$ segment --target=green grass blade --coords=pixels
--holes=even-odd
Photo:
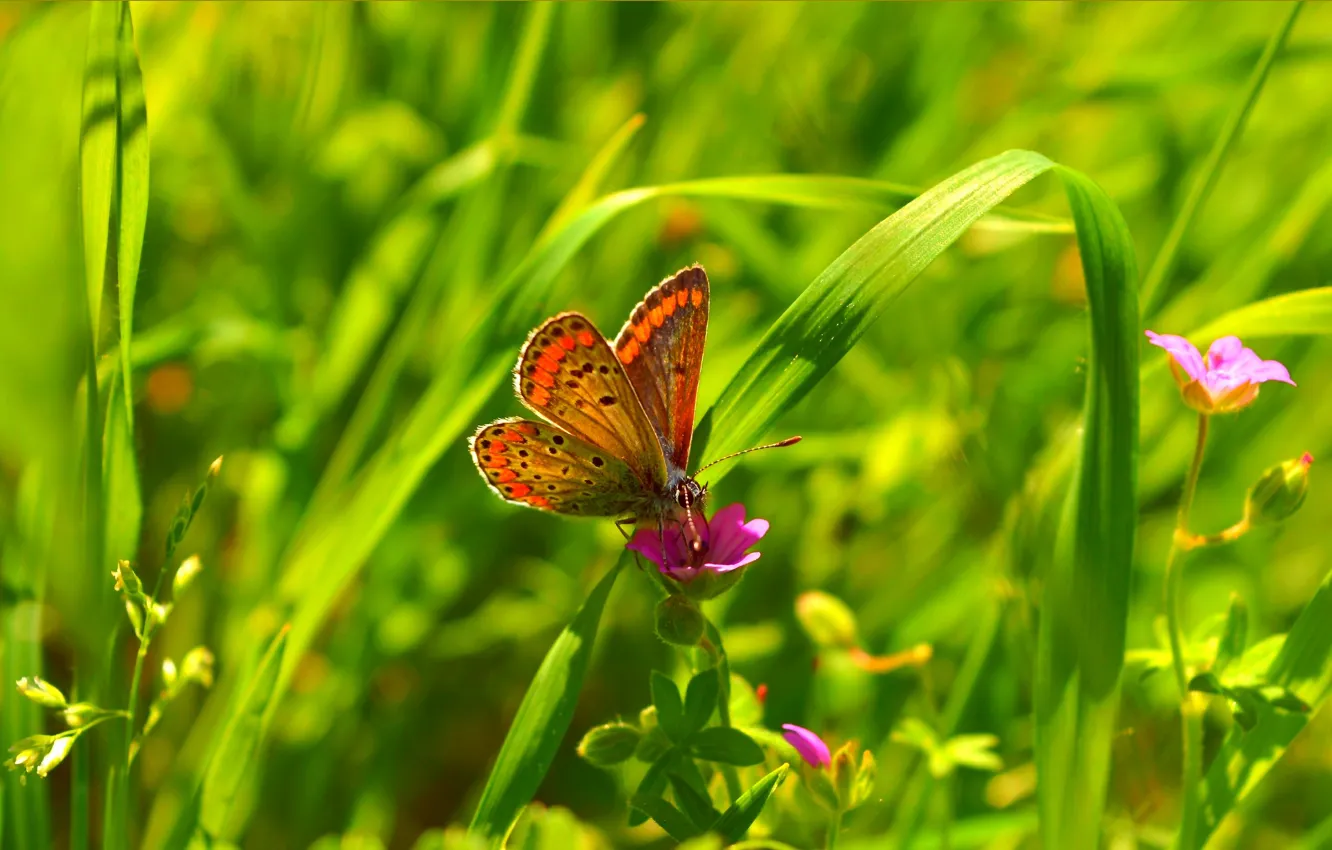
[[[1325,335],[1332,333],[1332,287],[1322,287],[1284,294],[1252,303],[1225,314],[1190,334],[1191,338],[1208,341],[1222,335],[1233,334],[1245,339],[1282,336]]]
[[[279,674],[286,649],[289,628],[284,626],[274,638],[255,670],[246,689],[227,720],[210,758],[206,774],[199,790],[198,823],[207,835],[216,837],[223,833],[229,811],[259,751],[274,700]],[[181,830],[190,835],[193,829]]]
[[[1167,295],[1164,286],[1173,267],[1182,241],[1218,179],[1226,158],[1246,123],[1275,59],[1285,42],[1303,5],[1303,0],[1291,4],[1280,24],[1269,40],[1263,53],[1255,66],[1239,99],[1226,121],[1171,227],[1142,284],[1142,316],[1151,317]]]
[[[1025,183],[1052,167],[1052,163],[1042,155],[1025,151],[1010,151],[971,166],[924,193],[871,230],[847,250],[810,285],[767,332],[756,349],[696,427],[694,454],[702,461],[755,445],[784,410],[804,396],[859,340],[895,296],[901,293],[925,268],[972,225]]]
[[[742,839],[750,826],[761,812],[769,797],[780,785],[789,771],[789,765],[784,764],[765,776],[743,794],[718,820],[712,827],[712,831],[719,833],[728,844]]]
[[[81,177],[79,187],[89,323],[95,343],[100,325],[100,310],[108,263],[108,244],[116,187],[119,112],[118,47],[122,3],[90,5],[89,33],[83,85],[80,148]]]
[[[133,387],[130,348],[132,338],[134,306],[148,206],[149,178],[149,154],[146,104],[129,3],[123,3],[117,37],[117,197],[116,201],[117,281],[119,316],[119,345],[123,375],[122,403],[131,436],[133,429]]]
[[[1271,769],[1306,725],[1313,714],[1323,708],[1332,690],[1332,573],[1329,573],[1309,603],[1304,607],[1267,671],[1268,682],[1289,689],[1313,709],[1310,713],[1266,711],[1260,714],[1256,725],[1246,733],[1234,726],[1214,759],[1204,779],[1203,823],[1199,830],[1199,845],[1205,844],[1223,819],[1256,793]]]
[[[4,564],[5,593],[7,597],[0,612],[0,660],[6,692],[0,703],[0,730],[5,746],[44,728],[46,721],[42,708],[29,700],[18,698],[13,683],[23,676],[42,675],[42,611],[46,585],[46,546],[53,529],[51,482],[35,464],[24,471],[18,487],[14,518],[17,534],[0,536],[0,563]],[[20,781],[20,772],[6,771],[0,781],[3,785],[3,832],[19,847],[51,847],[50,785]],[[87,750],[72,755],[87,762]]]
[[[620,561],[594,588],[571,622],[552,645],[536,674],[514,718],[471,821],[470,832],[487,840],[492,848],[501,846],[524,806],[529,803],[544,777],[569,726],[595,642],[596,634],[607,599],[627,557],[621,557]]]
[[[1036,676],[1036,747],[1042,836],[1047,846],[1098,846],[1125,643],[1130,577],[1136,525],[1136,485],[1138,422],[1138,318],[1134,248],[1123,219],[1104,193],[1088,179],[1062,166],[1059,170],[1074,213],[1089,304],[1090,341],[1081,447],[1042,604]]]

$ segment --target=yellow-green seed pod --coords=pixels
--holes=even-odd
[[[587,732],[578,746],[577,751],[580,757],[594,765],[602,767],[611,767],[631,758],[639,744],[641,733],[636,727],[625,723],[614,722],[595,727]]]
[[[1308,491],[1308,472],[1313,460],[1312,454],[1305,452],[1301,457],[1269,468],[1249,490],[1246,502],[1246,518],[1251,525],[1269,524],[1281,521],[1293,515],[1302,505]]]
[[[694,602],[684,596],[676,594],[667,597],[658,604],[655,613],[656,632],[662,640],[673,645],[689,647],[697,645],[704,635],[706,622],[702,613]]]
[[[796,613],[801,626],[813,642],[821,648],[835,648],[850,649],[857,644],[857,625],[855,615],[845,603],[832,595],[819,591],[810,591],[800,595],[796,602]]]

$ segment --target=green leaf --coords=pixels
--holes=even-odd
[[[764,756],[763,749],[747,735],[735,728],[718,726],[704,729],[689,739],[689,749],[694,756],[703,760],[738,766],[749,766],[762,763]]]
[[[595,642],[596,634],[607,599],[626,558],[622,557],[615,567],[596,585],[569,625],[553,643],[518,709],[472,819],[469,831],[486,839],[492,847],[500,847],[523,807],[529,803],[544,777],[569,726]]]
[[[1199,829],[1198,842],[1204,845],[1224,819],[1254,795],[1277,761],[1308,723],[1309,715],[1301,711],[1277,711],[1266,700],[1257,698],[1250,688],[1232,688],[1236,694],[1255,703],[1246,720],[1252,724],[1248,731],[1234,730],[1226,738],[1206,774],[1203,792],[1203,823]],[[1332,690],[1332,573],[1329,573],[1311,600],[1302,611],[1262,677],[1269,685],[1289,692],[1298,702],[1317,710],[1323,706]],[[1261,657],[1279,642],[1270,640],[1255,645],[1236,666],[1242,668],[1251,663],[1249,656]]]
[[[693,787],[689,782],[672,772],[667,775],[677,803],[699,832],[709,829],[720,816],[709,799]]]
[[[631,827],[641,825],[647,818],[647,810],[635,806],[635,800],[658,798],[665,790],[668,780],[668,769],[674,765],[679,755],[678,750],[668,749],[645,772],[630,800],[631,807],[627,823]]]
[[[680,743],[688,737],[689,731],[685,721],[684,706],[678,687],[669,677],[659,671],[653,670],[650,679],[650,686],[653,706],[656,707],[659,726],[673,742]]]
[[[1216,695],[1227,695],[1228,691],[1215,673],[1208,671],[1195,675],[1188,683],[1188,691]]]
[[[944,748],[953,763],[989,772],[1000,772],[1004,766],[1003,761],[992,749],[1000,743],[996,736],[988,734],[957,735],[947,741]]]
[[[913,717],[905,717],[892,732],[893,740],[924,752],[930,752],[938,748],[938,739],[935,730],[919,718]]]
[[[275,637],[252,675],[248,686],[228,718],[214,749],[202,784],[199,813],[201,827],[207,836],[216,837],[222,835],[228,813],[260,749],[269,716],[274,704],[273,697],[286,646],[289,628],[284,626]]]
[[[713,826],[713,831],[719,833],[726,843],[736,842],[743,838],[750,826],[759,815],[771,794],[781,783],[789,770],[789,765],[784,764],[765,776],[743,794],[718,820]]]
[[[660,797],[636,797],[632,801],[632,805],[645,813],[673,838],[678,841],[684,841],[699,835],[703,830],[695,826],[685,814]]]
[[[1073,211],[1089,306],[1089,340],[1081,442],[1045,588],[1037,651],[1035,707],[1041,829],[1044,843],[1050,847],[1093,846],[1099,840],[1124,655],[1130,579],[1137,521],[1136,489],[1139,427],[1139,329],[1135,248],[1121,215],[1101,189],[1079,173],[1060,167],[1058,171]]]
[[[686,737],[695,733],[704,727],[716,708],[720,690],[720,682],[716,668],[710,668],[694,675],[687,686],[684,709],[684,733]]]
[[[1232,593],[1224,629],[1218,643],[1216,654],[1211,671],[1218,675],[1223,674],[1232,661],[1243,655],[1247,641],[1247,607],[1240,595]]]

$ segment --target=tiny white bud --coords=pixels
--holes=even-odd
[[[223,461],[223,456],[219,456],[210,464],[209,471],[209,476],[216,477],[220,472]]]
[[[49,750],[37,768],[38,775],[45,778],[48,773],[62,762],[71,748],[75,738],[75,734],[67,734],[55,738]]]
[[[162,677],[164,682],[168,689],[176,682],[178,673],[175,662],[169,658],[164,658],[162,665]]]
[[[189,651],[182,661],[181,673],[184,679],[195,682],[208,689],[213,683],[215,658],[207,647],[200,646]]]
[[[66,704],[66,698],[59,689],[39,677],[22,677],[16,682],[18,691],[27,698],[40,705],[51,708],[63,708]]]
[[[183,561],[177,571],[173,579],[173,597],[178,596],[189,586],[202,569],[201,560],[196,553]]]

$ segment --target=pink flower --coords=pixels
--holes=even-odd
[[[831,753],[826,743],[816,734],[808,729],[789,723],[783,725],[783,737],[809,765],[816,768],[827,767],[831,764]]]
[[[701,576],[731,573],[755,561],[761,556],[759,552],[745,552],[768,532],[769,522],[757,518],[746,523],[744,504],[737,503],[718,510],[709,522],[700,514],[695,516],[695,526],[703,544],[699,551],[693,551],[686,541],[685,522],[674,523],[661,530],[654,528],[638,529],[626,547],[656,563],[660,572],[682,583],[688,583]]]
[[[1204,414],[1226,413],[1236,411],[1248,405],[1257,397],[1260,384],[1269,381],[1280,381],[1295,386],[1286,367],[1278,361],[1261,359],[1235,336],[1222,337],[1212,343],[1205,357],[1187,340],[1177,335],[1162,335],[1149,330],[1145,333],[1151,343],[1167,351],[1171,355],[1170,366],[1187,405]]]

